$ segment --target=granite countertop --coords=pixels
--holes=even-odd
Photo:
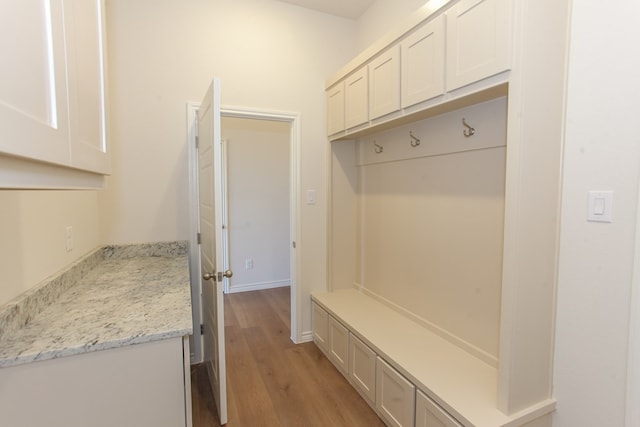
[[[186,245],[177,251],[158,251],[147,245],[146,250],[138,245],[121,248],[112,246],[101,248],[100,260],[52,301],[25,320],[23,325],[10,332],[0,335],[0,368],[84,353],[188,335],[192,334],[192,319],[188,259],[186,253]],[[26,309],[11,307],[15,313]]]

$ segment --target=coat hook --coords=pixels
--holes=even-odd
[[[475,129],[466,122],[465,118],[462,118],[462,122],[463,124],[467,129],[464,130],[463,133],[465,137],[469,137],[475,134]]]
[[[409,133],[411,139],[410,143],[412,147],[416,147],[420,145],[421,140],[415,136],[413,134],[411,130]]]
[[[374,149],[375,153],[379,154],[383,152],[383,146],[382,146],[378,144],[374,141],[373,143],[375,147]]]

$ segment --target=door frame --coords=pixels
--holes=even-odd
[[[301,257],[297,255],[301,249],[301,225],[299,203],[299,192],[301,176],[300,167],[300,113],[269,110],[230,106],[221,106],[221,117],[230,117],[285,122],[290,124],[290,163],[289,167],[290,185],[290,262],[291,321],[290,338],[295,343],[300,343],[302,322],[300,318],[302,311],[301,293],[298,288],[300,281],[301,268],[300,263]],[[202,322],[202,314],[200,272],[200,263],[197,249],[198,219],[198,187],[197,166],[196,131],[195,123],[200,103],[189,101],[187,105],[187,148],[189,184],[189,259],[191,283],[191,294],[193,317],[193,334],[190,342],[191,364],[199,363],[203,361],[202,344],[202,335],[199,330]]]

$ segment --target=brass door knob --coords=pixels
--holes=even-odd
[[[232,270],[226,270],[223,274],[223,276],[227,278],[231,278],[233,275],[233,274]]]
[[[207,272],[203,274],[202,278],[205,280],[215,280],[215,273],[216,272],[212,273]]]

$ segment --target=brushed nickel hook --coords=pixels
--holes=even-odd
[[[374,143],[373,143],[375,147],[374,150],[376,154],[379,154],[383,152],[383,146],[382,146],[378,144],[374,141]]]
[[[415,136],[413,134],[411,130],[409,133],[411,139],[410,143],[412,147],[416,147],[420,145],[421,140]]]
[[[463,124],[467,129],[464,130],[463,133],[465,137],[469,137],[475,134],[475,129],[466,122],[465,118],[462,118],[462,122]]]

